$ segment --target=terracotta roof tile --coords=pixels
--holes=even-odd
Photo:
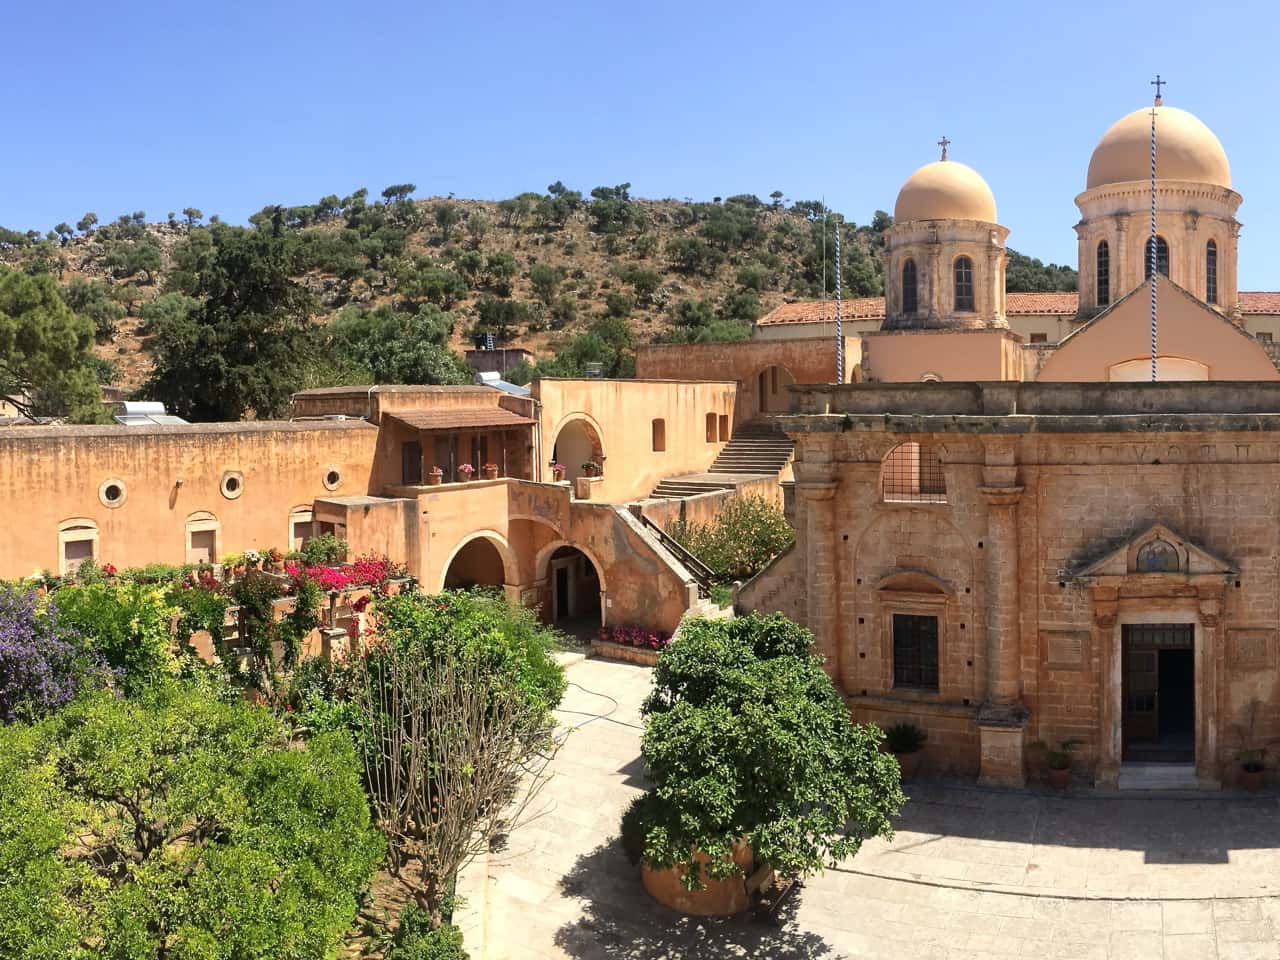
[[[395,420],[413,428],[426,431],[439,430],[466,429],[480,427],[518,427],[532,425],[536,421],[518,415],[504,408],[494,407],[398,411],[386,414],[385,418]]]
[[[1008,293],[1006,299],[1007,315],[1050,315],[1063,316],[1076,314],[1079,295],[1073,292],[1052,292],[1048,293]],[[835,317],[835,304],[833,300],[821,301],[803,301],[781,305],[760,320],[759,325],[832,322]],[[1280,314],[1280,292],[1256,291],[1240,291],[1240,308],[1244,314]],[[884,298],[856,298],[842,302],[841,317],[845,320],[878,320],[884,318]]]

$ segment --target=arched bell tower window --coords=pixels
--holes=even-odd
[[[913,259],[907,259],[902,265],[902,280],[901,301],[903,314],[913,314],[917,312],[918,306],[917,275],[916,266]]]
[[[1169,278],[1170,273],[1169,248],[1165,238],[1156,236],[1156,267],[1159,273]],[[1151,241],[1149,237],[1144,250],[1144,279],[1149,280],[1151,276]]]
[[[1109,243],[1104,240],[1098,244],[1096,254],[1096,301],[1098,306],[1107,306],[1110,301],[1109,262]]]
[[[954,268],[954,288],[955,308],[956,312],[971,312],[975,310],[974,297],[973,272],[972,262],[968,257],[962,256],[955,261]]]
[[[1210,304],[1218,304],[1217,264],[1217,246],[1215,241],[1211,239],[1206,243],[1206,302]]]

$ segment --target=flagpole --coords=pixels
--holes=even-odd
[[[842,332],[841,303],[841,269],[840,246],[840,218],[835,218],[834,246],[835,264],[835,322],[836,344],[836,383],[840,384],[844,383],[844,350]]]
[[[1158,74],[1152,83],[1156,88],[1156,94],[1151,113],[1150,142],[1150,234],[1148,256],[1148,270],[1150,277],[1150,350],[1151,382],[1157,382],[1157,285],[1158,247],[1156,213],[1156,131],[1157,107],[1162,105],[1161,88],[1164,83]]]

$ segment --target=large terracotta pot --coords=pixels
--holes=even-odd
[[[1064,791],[1069,784],[1071,777],[1071,772],[1070,768],[1063,768],[1047,767],[1047,779],[1051,787]]]
[[[1246,791],[1256,792],[1262,788],[1266,771],[1260,764],[1248,766],[1242,765],[1239,777],[1240,784]]]
[[[496,465],[492,466],[485,465],[482,469],[483,480],[493,480],[498,478],[498,468]]]
[[[441,485],[443,480],[443,471],[439,468],[434,468],[427,473],[426,482],[427,485]]]
[[[924,754],[919,750],[908,753],[893,753],[894,757],[898,761],[901,771],[901,778],[903,782],[911,781],[917,776]]]
[[[745,841],[741,841],[734,847],[733,858],[741,873],[722,880],[704,880],[704,889],[696,891],[687,890],[682,882],[683,871],[677,867],[654,869],[642,863],[641,876],[644,888],[658,902],[680,913],[702,916],[730,916],[746,911],[751,901],[746,889],[746,877],[753,868],[753,853]],[[705,855],[698,851],[694,858],[700,863],[707,863]]]

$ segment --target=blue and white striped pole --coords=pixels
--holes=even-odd
[[[1161,87],[1164,83],[1158,74],[1152,83],[1156,88],[1156,97],[1151,113],[1150,152],[1150,235],[1148,257],[1148,269],[1150,276],[1150,316],[1151,338],[1150,342],[1151,382],[1157,381],[1157,283],[1158,249],[1156,214],[1156,108],[1162,104]]]
[[[836,383],[840,384],[844,383],[844,355],[842,331],[841,304],[841,267],[840,244],[840,221],[838,217],[835,221],[834,247],[835,263],[835,321],[836,345]]]

